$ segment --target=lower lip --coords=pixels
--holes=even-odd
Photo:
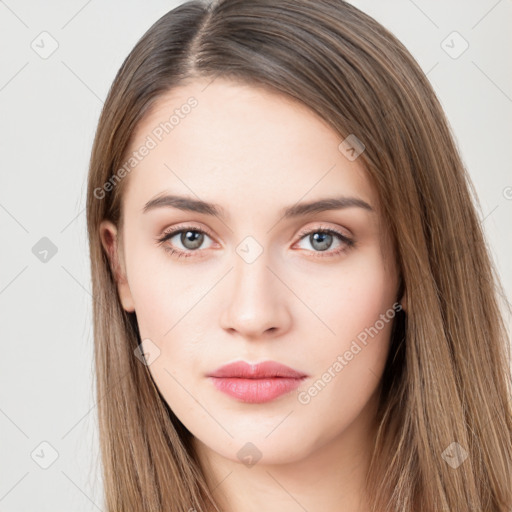
[[[262,403],[270,401],[278,397],[295,389],[300,385],[304,378],[289,378],[281,377],[253,379],[241,378],[222,378],[210,377],[215,387],[219,390],[227,394],[244,402],[251,403]]]

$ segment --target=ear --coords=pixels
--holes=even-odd
[[[111,221],[105,220],[100,223],[99,233],[102,245],[108,257],[112,273],[117,284],[118,292],[123,309],[128,312],[134,312],[135,310],[133,298],[127,280],[124,259],[120,253],[119,248],[119,240],[117,228]]]

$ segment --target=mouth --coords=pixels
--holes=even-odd
[[[242,361],[237,362],[222,366],[208,376],[209,379],[218,390],[240,401],[248,403],[262,403],[270,401],[295,389],[306,379],[307,375],[282,364],[272,361],[267,361],[257,364],[253,364]]]

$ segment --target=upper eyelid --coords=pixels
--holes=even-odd
[[[164,236],[171,233],[175,234],[183,230],[199,231],[209,235],[209,236],[213,237],[212,231],[207,228],[200,227],[193,224],[186,224],[182,225],[178,224],[172,228],[164,229],[161,236]],[[325,230],[340,231],[347,228],[334,228],[324,224],[326,222],[319,221],[320,225],[313,226],[309,228],[304,228],[299,230],[299,234],[304,235],[316,230],[320,231]],[[352,235],[342,235],[348,238]]]
[[[336,228],[329,226],[324,223],[320,222],[320,224],[309,228],[306,228],[299,230],[299,235],[305,235],[318,231],[332,231],[338,233],[343,236],[347,238],[351,238],[353,236],[348,234],[344,234],[340,231],[347,228]]]
[[[213,236],[212,231],[208,228],[193,224],[183,223],[185,224],[179,224],[171,228],[166,228],[162,230],[162,234],[176,232],[187,229],[191,231],[202,231],[207,234]],[[309,228],[302,228],[297,232],[302,233],[307,233],[316,229],[320,231],[321,230],[327,230],[340,231],[344,230],[351,231],[346,228],[333,227],[328,225],[326,221],[316,221],[319,223]],[[344,235],[349,237],[352,235]]]

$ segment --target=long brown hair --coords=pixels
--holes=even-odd
[[[381,390],[377,434],[366,487],[373,511],[461,511],[510,512],[512,508],[512,437],[510,345],[499,301],[504,295],[477,215],[478,199],[459,155],[442,108],[420,67],[400,42],[375,20],[343,0],[224,0],[213,2],[196,0],[184,3],[166,14],[146,32],[123,63],[105,101],[92,150],[88,183],[87,216],[92,276],[95,355],[101,452],[107,511],[198,511],[219,510],[191,445],[191,434],[172,412],[151,379],[148,369],[133,354],[141,342],[135,313],[127,313],[122,307],[116,289],[117,272],[100,242],[99,225],[104,218],[122,226],[122,196],[129,176],[119,179],[132,135],[139,122],[164,93],[197,77],[214,80],[217,76],[268,88],[301,101],[330,124],[342,140],[354,133],[366,146],[360,157],[381,199],[384,221],[390,226],[401,275],[406,314],[397,315]],[[457,455],[463,462],[455,468],[446,462],[447,451]]]

